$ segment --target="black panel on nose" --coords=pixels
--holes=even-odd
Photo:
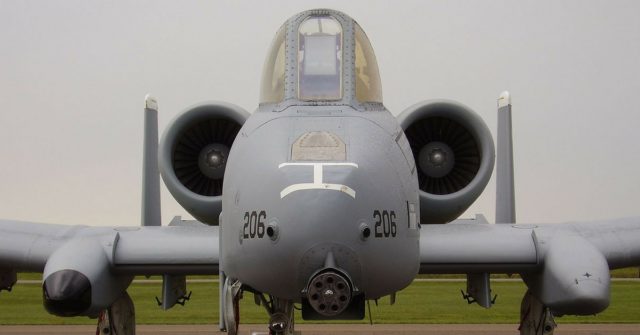
[[[79,316],[91,306],[91,286],[90,282],[86,276],[79,272],[74,270],[60,270],[48,276],[45,280],[43,286],[43,297],[45,309],[51,314],[59,316]]]

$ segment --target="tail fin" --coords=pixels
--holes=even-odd
[[[144,120],[143,168],[142,203],[141,222],[142,226],[161,226],[161,220],[160,185],[158,163],[158,106],[155,98],[147,94],[145,97]]]
[[[512,135],[511,100],[509,92],[505,91],[500,95],[498,102],[498,116],[496,178],[496,206],[495,223],[516,223],[515,201],[514,180],[513,150]]]

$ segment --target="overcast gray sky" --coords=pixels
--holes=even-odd
[[[640,91],[640,1],[175,1],[0,1],[0,218],[45,222],[98,225],[138,225],[140,213],[142,112],[144,94],[151,92],[159,99],[161,131],[184,107],[205,100],[225,100],[253,111],[257,105],[262,63],[274,33],[287,18],[304,9],[327,7],[343,11],[357,20],[371,38],[381,72],[385,105],[395,115],[420,100],[439,98],[454,99],[471,107],[485,120],[495,137],[495,102],[501,90],[509,89],[513,96],[517,209],[519,222],[554,222],[640,215],[640,109],[637,98]],[[494,220],[494,180],[465,216],[481,213]],[[163,189],[163,218],[187,214]]]

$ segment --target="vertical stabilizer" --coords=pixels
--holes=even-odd
[[[512,136],[512,119],[511,114],[512,106],[509,92],[505,91],[500,96],[498,100],[498,116],[496,178],[496,223],[516,223],[514,183],[513,149]]]
[[[160,184],[158,164],[158,109],[157,100],[148,93],[145,97],[144,120],[143,159],[143,168],[142,175],[143,179],[142,190],[142,203],[141,222],[142,226],[161,226],[161,220],[160,189]]]

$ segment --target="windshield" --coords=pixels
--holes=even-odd
[[[262,77],[260,101],[262,103],[276,103],[280,102],[284,99],[285,85],[285,40],[286,30],[284,24],[276,34],[264,64]]]
[[[356,23],[355,28],[355,57],[356,97],[359,102],[377,102],[382,103],[382,94],[381,83],[376,58],[371,45],[364,31]]]
[[[298,95],[300,100],[340,100],[342,96],[342,28],[339,22],[330,16],[311,16],[299,25],[298,60]]]

